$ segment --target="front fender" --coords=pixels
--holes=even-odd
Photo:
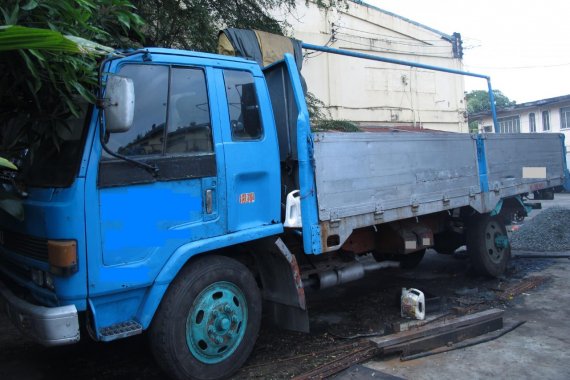
[[[138,318],[144,329],[148,328],[156,311],[170,284],[174,279],[185,264],[194,256],[218,249],[256,240],[270,236],[283,233],[283,224],[275,224],[245,230],[185,244],[176,249],[158,274],[153,284],[149,289],[144,299],[139,312]]]

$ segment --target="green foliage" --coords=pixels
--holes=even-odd
[[[291,9],[295,6],[295,0],[156,0],[152,1],[144,0],[132,0],[133,4],[137,7],[138,14],[147,21],[144,30],[146,45],[151,46],[171,47],[211,52],[217,51],[218,30],[228,27],[256,29],[278,34],[283,34],[283,24],[272,17],[268,11],[281,6]]]
[[[97,58],[92,52],[105,52],[105,45],[121,46],[126,40],[127,33],[135,33],[143,20],[133,12],[134,8],[127,0],[36,0],[18,1],[0,0],[0,14],[5,25],[0,31],[0,61],[0,134],[3,152],[10,154],[24,147],[33,147],[41,139],[50,139],[57,145],[58,137],[67,126],[65,120],[70,116],[79,114],[78,97],[94,103],[94,91],[97,81]]]
[[[330,113],[326,109],[326,105],[311,92],[307,92],[305,98],[308,110],[309,116],[312,123],[317,122],[331,118],[330,117]]]
[[[328,10],[334,8],[344,10],[348,9],[348,0],[312,0],[318,7],[324,9]],[[307,4],[311,1],[307,0],[306,1]]]
[[[335,120],[331,118],[330,114],[326,108],[326,105],[312,93],[308,92],[305,97],[311,123],[311,130],[314,132],[323,131],[327,131],[358,132],[361,130],[353,123],[346,120]]]
[[[14,195],[5,191],[0,191],[0,209],[10,215],[16,219],[20,221],[24,220],[24,208],[21,199]]]
[[[477,91],[472,91],[466,94],[467,104],[467,110],[469,114],[490,110],[490,105],[489,96],[487,91],[479,90],[475,90]],[[495,98],[495,105],[497,109],[515,105],[516,101],[511,100],[499,90],[492,90]]]
[[[469,132],[472,133],[478,133],[479,131],[479,125],[477,121],[472,121],[468,123]]]
[[[61,33],[45,29],[31,28],[14,25],[0,26],[0,51],[6,51],[22,49],[42,49],[54,51],[59,51],[73,53],[80,53],[81,51],[76,43],[66,38]]]
[[[360,132],[361,130],[353,123],[349,121],[345,120],[320,120],[312,125],[312,132],[327,131],[352,132]]]

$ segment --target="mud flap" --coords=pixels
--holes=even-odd
[[[280,238],[268,238],[257,242],[254,255],[263,287],[262,294],[268,305],[266,309],[270,315],[272,320],[278,327],[289,330],[303,332],[309,332],[309,320],[306,305],[305,294],[297,261],[295,257],[289,250]]]

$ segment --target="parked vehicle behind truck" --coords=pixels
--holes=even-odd
[[[418,265],[428,247],[447,255],[466,243],[474,268],[483,275],[497,276],[503,273],[511,252],[504,224],[514,216],[528,212],[520,195],[569,184],[561,135],[516,134],[478,135],[437,133],[312,133],[299,73],[291,55],[263,69],[254,62],[238,58],[154,47],[108,59],[103,64],[101,77],[103,93],[100,103],[86,111],[85,120],[63,144],[61,151],[49,151],[33,162],[26,181],[25,220],[20,223],[2,214],[0,241],[0,303],[18,328],[41,343],[50,346],[74,343],[85,337],[81,330],[97,341],[111,341],[147,331],[158,363],[174,378],[214,379],[229,376],[245,362],[255,343],[263,310],[280,327],[302,331],[309,329],[305,288],[326,288],[362,278],[366,273],[381,275],[381,268],[397,266],[408,268]]]

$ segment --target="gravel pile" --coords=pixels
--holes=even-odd
[[[525,222],[518,231],[513,232],[511,239],[512,248],[516,250],[533,251],[566,251],[570,250],[570,208],[552,207],[541,212],[534,218]]]

